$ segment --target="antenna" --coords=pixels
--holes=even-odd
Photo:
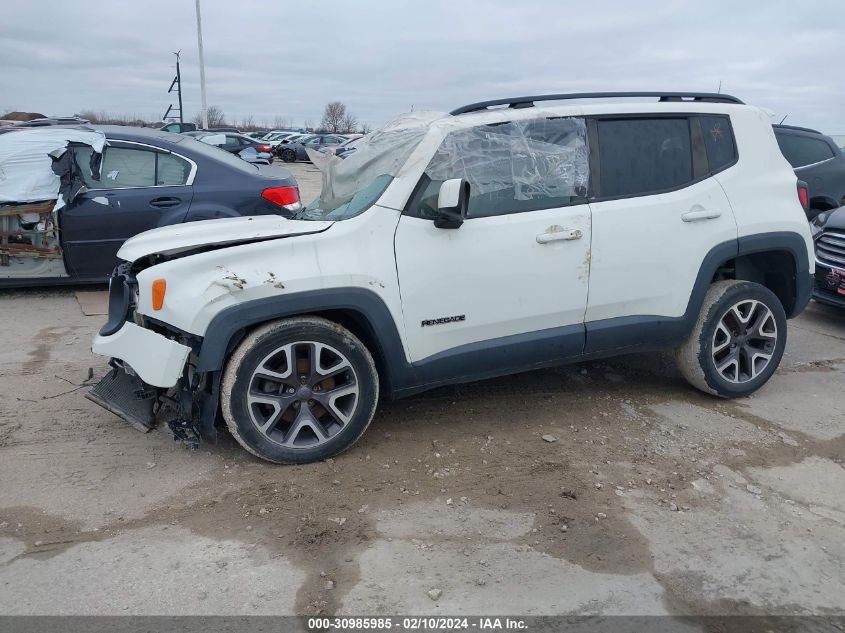
[[[717,92],[717,94],[719,94],[721,93],[722,81],[720,78],[718,85]]]
[[[783,124],[783,123],[786,119],[788,116],[788,114],[784,116],[779,123],[779,124]]]
[[[176,86],[178,97],[178,109],[173,108],[173,104],[170,104],[163,118],[165,120],[167,119],[171,111],[176,111],[178,110],[179,122],[183,123],[182,93],[181,88],[180,57],[181,49],[178,51],[173,53],[176,57],[176,74],[167,93],[171,93]]]

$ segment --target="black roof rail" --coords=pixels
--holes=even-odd
[[[450,112],[451,115],[455,115],[484,110],[496,106],[507,106],[511,108],[520,108],[533,107],[537,101],[554,101],[561,100],[631,98],[649,97],[658,98],[660,102],[675,101],[691,101],[717,103],[723,103],[744,104],[741,100],[733,96],[719,93],[662,92],[587,92],[583,93],[567,93],[507,98],[478,102],[460,107]]]
[[[819,131],[814,129],[786,124],[773,124],[773,127],[779,129],[783,129],[799,131],[811,133],[816,134],[823,134]]]

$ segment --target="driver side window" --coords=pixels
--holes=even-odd
[[[470,185],[470,198],[467,213],[468,218],[486,217],[569,205],[586,198],[589,178],[589,167],[585,123],[583,119],[558,117],[487,125],[458,130],[447,136],[428,165],[409,209],[409,215],[432,220],[436,212],[440,186],[446,179],[465,178]]]

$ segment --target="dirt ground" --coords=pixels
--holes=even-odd
[[[75,297],[75,288],[0,292],[0,614],[784,614],[845,614],[845,312],[815,304],[790,324],[788,349],[777,376],[753,398],[726,402],[696,392],[679,377],[668,355],[642,354],[441,389],[399,402],[382,402],[371,428],[353,449],[333,460],[300,467],[272,466],[249,456],[228,437],[194,451],[180,447],[165,430],[142,434],[82,397],[89,382],[105,373],[105,359],[91,355],[89,341],[102,322],[96,296]],[[320,188],[310,165],[294,165],[298,179]]]

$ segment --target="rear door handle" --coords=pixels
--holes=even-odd
[[[583,235],[582,231],[579,229],[564,229],[558,226],[552,226],[544,232],[537,235],[536,238],[537,243],[544,244],[556,241],[568,241],[580,239]]]
[[[682,214],[681,219],[685,222],[692,222],[719,218],[722,212],[718,209],[706,209],[697,206],[692,209]]]
[[[154,199],[150,201],[150,205],[159,208],[169,208],[177,206],[181,204],[181,199],[176,197],[160,197]]]

